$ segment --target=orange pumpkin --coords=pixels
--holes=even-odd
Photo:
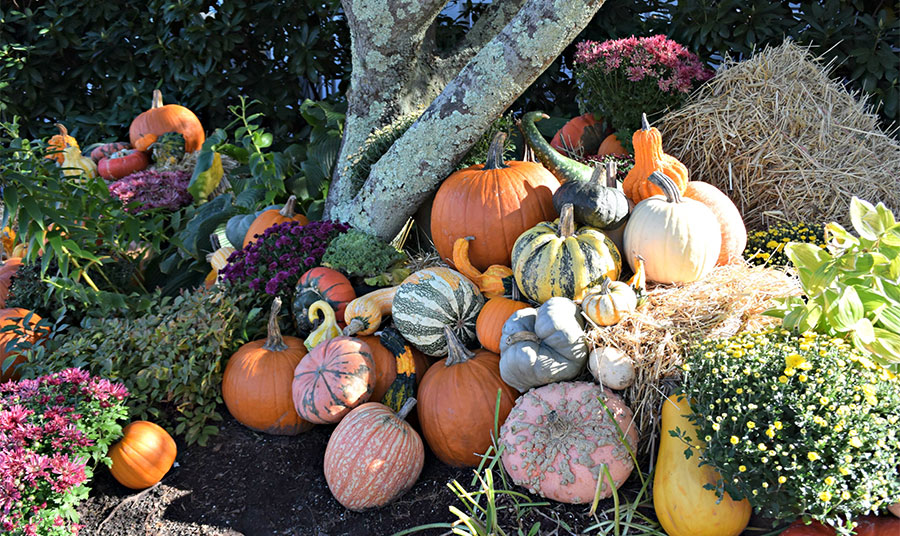
[[[474,283],[487,298],[499,297],[510,294],[515,283],[513,272],[508,266],[492,265],[482,273],[471,264],[469,257],[469,242],[475,238],[471,237],[460,238],[454,243],[452,259],[457,270]]]
[[[35,325],[42,319],[39,315],[23,308],[0,309],[0,330],[10,326],[18,326],[19,330],[25,335],[26,341],[35,344],[46,334],[46,328],[40,331],[35,330]],[[19,341],[20,337],[14,330],[0,333],[0,372],[0,383],[10,380],[18,380],[20,375],[17,369],[19,365],[25,361],[25,356],[13,351],[7,351],[7,345],[13,341]],[[12,356],[16,356],[10,364],[3,370],[5,361]]]
[[[661,172],[668,176],[674,182],[680,193],[683,193],[689,180],[688,170],[682,163],[675,158],[663,152],[661,135],[658,129],[650,126],[645,113],[642,117],[642,128],[636,131],[633,136],[633,144],[635,152],[635,165],[628,173],[623,183],[623,191],[630,200],[636,204],[645,199],[654,195],[663,195],[662,190],[648,180],[650,175],[655,171]]]
[[[494,429],[494,417],[497,398],[500,391],[499,422],[501,426],[514,405],[519,393],[501,379],[499,366],[500,356],[487,350],[469,351],[458,340],[448,326],[445,330],[449,352],[447,359],[433,364],[425,375],[418,390],[418,417],[427,443],[440,460],[447,464],[459,467],[475,467],[481,462],[481,456],[492,444],[491,435]]]
[[[499,132],[491,144],[486,162],[452,173],[440,187],[432,204],[431,231],[434,244],[442,259],[451,259],[456,239],[472,236],[475,240],[469,252],[472,265],[482,271],[495,264],[509,266],[512,246],[520,234],[540,222],[557,218],[551,199],[559,184],[558,180],[539,163],[512,161],[504,163],[502,159],[504,133]]]
[[[134,148],[139,151],[146,152],[150,152],[150,146],[158,140],[158,136],[155,134],[149,133],[142,136],[134,142]]]
[[[130,144],[139,150],[147,150],[139,148],[145,146],[145,140],[140,140],[149,133],[159,137],[168,132],[181,133],[185,141],[185,152],[194,152],[200,149],[205,139],[203,127],[196,115],[186,107],[173,104],[163,105],[161,90],[155,89],[153,93],[151,108],[137,116],[132,122],[129,129]]]
[[[375,368],[375,382],[370,400],[374,402],[384,402],[385,396],[398,379],[398,375],[402,376],[407,375],[415,377],[413,388],[418,385],[430,366],[430,362],[425,355],[402,338],[395,328],[389,326],[380,335],[361,336],[357,338],[369,345]],[[408,371],[409,365],[406,360],[412,361],[412,369]]]
[[[172,437],[161,427],[148,421],[134,421],[123,429],[123,438],[109,449],[108,455],[112,460],[111,473],[120,484],[132,489],[143,489],[158,483],[172,467],[177,453],[176,445]]]
[[[590,113],[586,113],[570,120],[555,134],[550,143],[553,148],[566,155],[589,154],[599,147],[607,132],[607,127],[604,121]]]
[[[729,197],[713,185],[698,181],[690,181],[687,185],[684,193],[684,197],[696,200],[708,207],[716,217],[720,225],[722,238],[720,254],[716,264],[721,266],[735,262],[742,261],[747,242],[747,231],[739,211]]]
[[[240,422],[253,430],[278,435],[295,435],[310,429],[314,425],[301,419],[294,408],[292,396],[293,371],[308,352],[301,339],[289,336],[283,337],[278,324],[278,316],[282,303],[277,296],[272,303],[268,324],[268,335],[266,339],[249,342],[240,347],[228,362],[223,376],[222,395],[229,412]]]
[[[54,125],[58,129],[59,134],[52,136],[48,142],[48,151],[52,151],[52,154],[47,154],[45,157],[57,161],[61,166],[65,160],[65,153],[63,152],[67,147],[71,147],[79,148],[77,141],[74,137],[68,135],[66,127],[60,123]]]
[[[0,267],[0,308],[3,308],[9,295],[9,291],[13,277],[22,264],[22,259],[19,257],[11,257],[4,262]]]
[[[519,310],[530,307],[527,303],[503,297],[496,297],[488,300],[478,315],[476,322],[476,334],[481,345],[486,349],[499,355],[502,326],[511,315]]]
[[[243,247],[245,248],[254,242],[257,235],[262,235],[269,227],[290,221],[297,221],[304,225],[308,223],[308,219],[304,215],[295,213],[296,196],[291,195],[285,204],[281,209],[272,209],[266,210],[259,214],[250,225],[244,238]]]
[[[597,154],[601,156],[609,154],[629,154],[627,150],[622,145],[614,133],[606,137],[600,145]]]
[[[321,424],[337,423],[355,407],[369,400],[374,389],[376,374],[371,348],[364,342],[359,339],[344,336],[340,336],[320,342],[295,368],[292,389],[293,402],[298,414],[304,419],[311,422]]]

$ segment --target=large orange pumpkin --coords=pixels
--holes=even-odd
[[[298,221],[304,225],[309,221],[304,215],[295,213],[296,196],[291,195],[285,204],[281,209],[269,209],[264,211],[257,216],[251,224],[245,235],[242,247],[246,248],[249,244],[253,243],[258,235],[262,235],[267,228],[289,221]]]
[[[172,437],[161,427],[148,421],[134,421],[123,429],[123,438],[109,449],[108,455],[112,460],[110,471],[118,482],[131,489],[143,489],[158,483],[172,467],[177,453],[176,445]]]
[[[476,333],[479,341],[484,348],[496,354],[500,354],[500,343],[503,324],[517,311],[530,307],[527,303],[502,297],[496,297],[488,300],[478,315],[476,322]]]
[[[492,444],[491,435],[494,429],[494,416],[497,398],[500,391],[499,425],[502,425],[520,393],[501,380],[498,355],[487,350],[469,351],[458,340],[450,328],[445,328],[449,352],[447,359],[433,364],[425,375],[418,391],[418,416],[426,441],[437,457],[447,464],[460,467],[475,467],[481,462],[481,457]]]
[[[268,323],[268,337],[264,340],[259,340],[246,343],[231,357],[225,369],[222,386],[223,398],[230,413],[240,422],[253,430],[278,435],[295,435],[310,429],[313,425],[299,417],[293,405],[292,392],[293,371],[308,351],[301,339],[289,336],[283,337],[278,324],[278,316],[281,306],[281,299],[276,297],[273,302]]]
[[[13,277],[22,264],[22,259],[19,257],[11,257],[4,262],[0,267],[0,308],[3,308],[9,295],[9,291]]]
[[[356,338],[340,336],[320,342],[295,368],[292,389],[293,402],[298,414],[305,420],[320,424],[337,423],[355,407],[369,400],[374,389],[376,374],[371,348],[364,342]]]
[[[687,168],[675,158],[663,152],[661,135],[658,129],[650,126],[645,113],[642,117],[642,127],[634,133],[633,138],[635,165],[628,173],[623,183],[623,191],[628,198],[636,204],[649,197],[663,194],[661,189],[648,180],[654,170],[663,173],[669,177],[676,185],[680,193],[684,193],[689,177]]]
[[[346,508],[357,511],[385,505],[413,486],[421,473],[424,463],[424,447],[421,437],[404,419],[416,403],[415,398],[408,399],[396,415],[388,406],[375,402],[369,402],[354,409],[338,425],[330,436],[324,457],[324,472],[329,489],[337,500]]]
[[[512,161],[504,163],[502,157],[504,133],[500,132],[492,142],[486,162],[453,173],[444,181],[437,192],[432,206],[431,231],[434,244],[442,259],[451,259],[456,239],[471,236],[475,238],[469,251],[471,263],[479,270],[484,270],[493,265],[509,266],[512,246],[520,234],[540,222],[557,218],[551,199],[559,184],[558,180],[541,165],[533,162]]]
[[[139,147],[138,140],[148,134],[159,136],[169,132],[176,132],[182,134],[185,139],[185,152],[194,152],[200,149],[205,140],[205,134],[202,125],[197,117],[192,111],[185,107],[173,104],[163,105],[161,90],[155,89],[153,93],[151,108],[137,116],[132,122],[129,129],[130,144],[135,147]]]
[[[46,332],[46,329],[39,331],[35,329],[35,325],[41,321],[41,317],[35,313],[23,308],[0,309],[0,330],[10,326],[18,326],[19,330],[25,335],[26,341],[35,345]],[[0,371],[4,371],[0,375],[0,384],[11,379],[15,380],[19,379],[20,375],[17,369],[19,365],[25,361],[25,356],[13,351],[7,351],[7,347],[11,342],[21,340],[16,331],[0,332]],[[4,364],[7,359],[15,355],[15,359],[4,369]]]
[[[684,197],[696,200],[708,207],[716,217],[720,225],[722,238],[720,252],[717,265],[724,265],[743,260],[743,253],[747,243],[747,231],[739,211],[729,197],[716,187],[708,183],[697,181],[689,181],[685,190]]]

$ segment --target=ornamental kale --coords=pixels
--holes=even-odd
[[[121,435],[120,421],[128,415],[123,399],[129,394],[123,385],[95,377],[80,369],[68,369],[49,376],[0,384],[0,527],[6,535],[60,535],[77,534],[80,527],[75,505],[89,493],[87,485],[98,462],[110,465],[111,461],[106,455],[109,445]]]
[[[187,190],[191,177],[191,173],[183,170],[171,171],[162,171],[146,170],[131,174],[109,185],[109,190],[111,194],[119,199],[127,206],[126,210],[138,212],[156,208],[161,208],[174,211],[191,203],[193,199]]]

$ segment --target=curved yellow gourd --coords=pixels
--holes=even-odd
[[[721,476],[709,465],[699,466],[700,458],[698,450],[689,460],[684,455],[686,444],[679,438],[673,437],[668,433],[678,428],[694,440],[690,443],[702,449],[706,443],[697,438],[696,428],[687,417],[692,411],[685,396],[681,393],[669,397],[663,405],[662,414],[660,448],[656,466],[653,487],[653,497],[655,512],[660,523],[669,536],[737,536],[746,528],[753,508],[747,500],[735,501],[726,493],[719,503],[715,492],[704,488],[707,483],[715,486]]]
[[[318,300],[309,307],[308,314],[309,322],[314,323],[319,319],[319,312],[323,313],[324,317],[324,321],[314,330],[309,335],[304,341],[304,343],[308,350],[312,351],[315,346],[324,341],[340,336],[341,332],[337,324],[336,317],[334,311],[327,301],[323,300]]]
[[[391,314],[393,299],[398,287],[395,286],[376,290],[350,301],[345,310],[344,319],[346,326],[343,334],[347,336],[362,335],[370,335],[376,332],[383,318]]]

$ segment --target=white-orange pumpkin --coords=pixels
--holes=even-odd
[[[354,511],[383,506],[396,498],[415,484],[422,470],[424,462],[424,444],[418,433],[404,420],[417,401],[410,398],[396,415],[389,407],[376,402],[369,402],[356,408],[346,415],[331,435],[326,450],[324,462],[324,473],[330,490],[335,498],[345,507]]]

